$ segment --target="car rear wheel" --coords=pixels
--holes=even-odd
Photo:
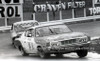
[[[13,47],[16,48],[15,42],[13,42]]]
[[[76,52],[79,57],[81,58],[87,56],[88,52],[88,50],[79,50]]]
[[[41,47],[38,47],[38,53],[41,58],[49,58],[50,56],[50,54],[49,53],[45,53]]]
[[[21,46],[20,49],[22,56],[28,56],[29,54],[25,52],[25,51]]]
[[[16,48],[15,43],[13,40],[12,45],[15,49]]]
[[[12,43],[11,43],[13,46],[14,42],[14,38],[12,38]]]
[[[12,45],[15,49],[15,38],[16,37],[12,38]]]

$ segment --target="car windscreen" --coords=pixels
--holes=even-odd
[[[48,36],[52,34],[52,33],[49,28],[50,27],[40,27],[42,28],[37,28],[36,30],[37,36]]]
[[[71,32],[71,31],[66,25],[62,24],[60,25],[54,25],[50,26],[40,27],[36,29],[36,36],[46,36],[53,35],[66,33]]]
[[[50,26],[50,30],[51,29],[53,33],[58,34],[68,33],[72,31],[65,25],[56,25],[54,26]]]
[[[18,24],[14,26],[14,30],[17,32],[22,32],[26,30],[28,28],[39,24],[36,22],[31,22],[27,23],[29,22],[25,23]]]

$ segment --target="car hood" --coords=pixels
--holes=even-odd
[[[45,37],[42,38],[46,40],[49,41],[60,41],[72,39],[78,38],[86,36],[84,33],[78,32],[72,32],[70,33],[62,34],[49,36]]]

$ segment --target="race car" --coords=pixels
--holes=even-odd
[[[36,26],[30,28],[23,32],[24,33],[20,36],[21,37],[16,39],[16,43],[14,43],[18,46],[17,47],[23,56],[28,56],[30,54],[37,54],[42,58],[46,58],[50,57],[51,54],[54,54],[59,57],[59,56],[63,56],[63,54],[74,52],[76,52],[79,57],[83,57],[87,56],[88,52],[89,48],[88,50],[90,43],[90,37],[87,35],[81,32],[73,32],[70,28],[69,30],[68,26],[62,23],[50,23],[46,24],[43,24]]]
[[[35,20],[26,20],[28,21],[23,21],[17,22],[12,24],[11,29],[11,33],[12,45],[14,45],[14,40],[19,37],[20,37],[20,36],[27,28],[38,25],[39,23]]]

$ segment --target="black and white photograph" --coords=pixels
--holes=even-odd
[[[100,61],[100,0],[0,0],[0,61]]]

